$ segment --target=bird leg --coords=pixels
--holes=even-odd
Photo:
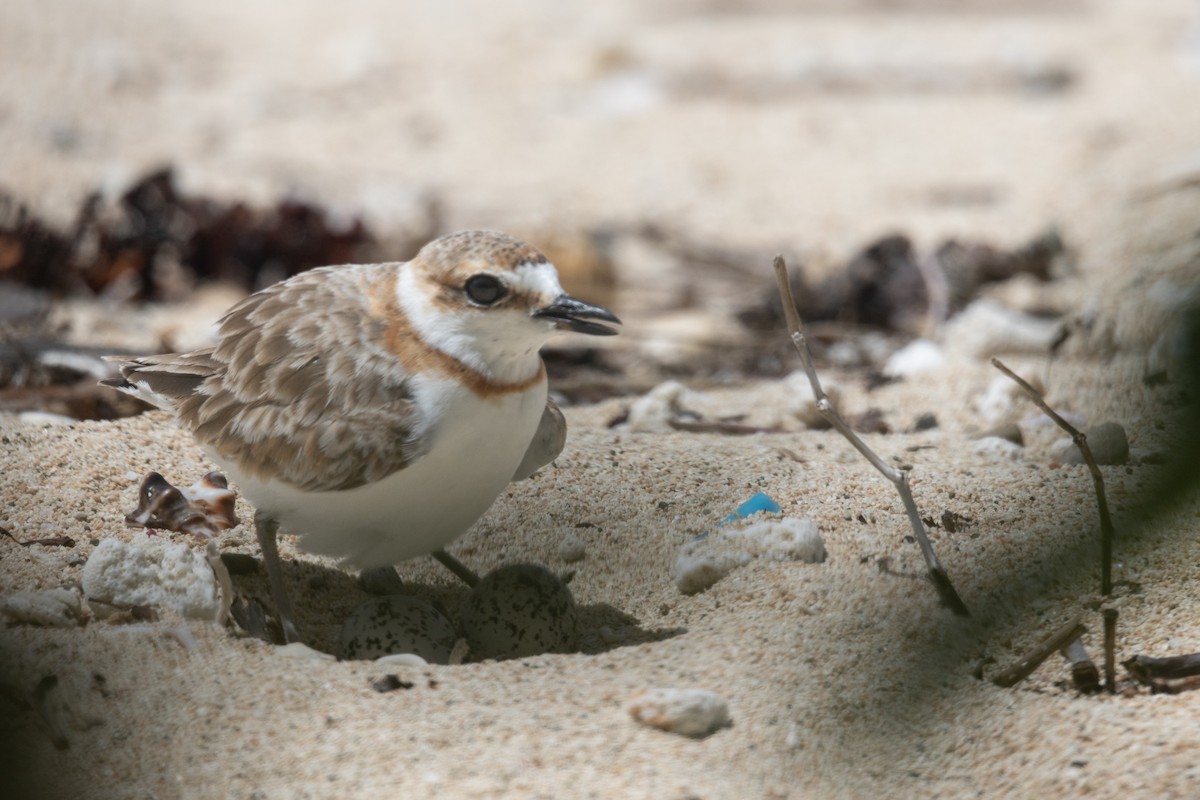
[[[278,521],[261,511],[256,511],[255,516],[256,533],[267,571],[273,599],[283,632],[285,644],[300,641],[300,637],[293,621],[294,614],[283,576],[282,567],[277,546]]]
[[[462,563],[452,556],[445,549],[439,549],[430,554],[448,569],[456,576],[465,582],[469,587],[474,588],[479,582],[479,576]]]

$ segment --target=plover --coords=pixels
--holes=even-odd
[[[547,397],[547,378],[539,348],[558,330],[608,336],[619,319],[607,309],[567,296],[552,264],[535,247],[502,232],[464,231],[433,240],[409,262],[327,267],[306,271],[238,302],[219,322],[216,345],[187,353],[115,358],[122,377],[105,383],[173,413],[256,506],[255,526],[286,640],[298,639],[276,545],[277,530],[298,535],[301,549],[332,556],[359,568],[380,567],[441,550],[468,529],[489,507],[511,481],[524,478],[559,455],[565,438],[563,415]]]

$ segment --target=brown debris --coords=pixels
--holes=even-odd
[[[281,631],[277,636],[268,620],[266,611],[261,603],[257,599],[245,597],[239,592],[232,601],[230,608],[230,616],[239,627],[251,636],[271,644],[284,644]]]
[[[999,687],[1006,688],[1013,686],[1028,676],[1054,652],[1064,649],[1073,641],[1079,638],[1087,630],[1078,616],[1058,629],[1010,666],[993,676],[992,682]]]
[[[410,681],[401,681],[396,674],[387,674],[382,678],[372,683],[372,688],[379,693],[385,693],[401,689],[409,689],[414,688],[415,684]]]
[[[1149,686],[1155,679],[1176,679],[1200,676],[1200,653],[1192,653],[1184,655],[1163,657],[1156,657],[1137,655],[1123,662],[1123,664],[1134,679]]]
[[[985,285],[1006,280],[1023,273],[1042,281],[1050,280],[1055,262],[1067,251],[1057,232],[1049,231],[1010,251],[986,243],[946,240],[931,253],[920,253],[905,234],[886,234],[869,243],[820,283],[809,282],[800,270],[793,273],[789,281],[801,316],[809,322],[834,322],[875,327],[910,334],[921,334],[928,319],[938,324],[967,306]],[[743,324],[754,330],[773,330],[785,321],[775,292],[770,293],[762,302],[738,315]]]
[[[22,546],[40,545],[45,546],[59,546],[71,548],[75,546],[76,542],[69,536],[62,535],[60,536],[50,537],[41,539],[19,542]]]
[[[12,196],[0,194],[0,279],[62,295],[103,294],[129,299],[170,299],[178,297],[190,279],[222,279],[253,289],[316,266],[361,260],[375,241],[360,219],[339,225],[324,207],[289,199],[265,210],[180,193],[171,167],[164,167],[146,175],[109,206],[96,191],[82,201],[70,229],[58,232]]]
[[[159,473],[151,472],[144,479],[139,490],[139,507],[125,517],[126,524],[132,527],[145,527],[187,533],[205,539],[213,538],[217,531],[229,529],[239,524],[233,509],[237,494],[229,489],[226,478],[218,472],[209,472],[191,487],[180,489],[172,485]]]

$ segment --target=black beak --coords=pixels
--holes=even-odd
[[[618,332],[610,327],[587,320],[599,320],[620,325],[620,320],[612,313],[605,308],[589,304],[564,294],[555,299],[550,305],[532,312],[532,316],[549,320],[555,323],[559,328],[592,335],[614,335]]]

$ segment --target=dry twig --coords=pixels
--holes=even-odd
[[[1040,392],[1006,366],[997,357],[991,357],[991,363],[1021,387],[1036,405],[1061,428],[1070,435],[1081,453],[1092,477],[1099,510],[1101,526],[1101,595],[1108,598],[1112,592],[1112,559],[1113,541],[1115,537],[1113,525],[1107,504],[1103,476],[1092,454],[1085,435],[1064,419],[1047,404]],[[1105,638],[1105,681],[1109,692],[1115,692],[1115,630],[1117,615],[1116,609],[1104,609]]]
[[[1105,680],[1106,688],[1109,693],[1114,693],[1116,689],[1115,664],[1115,648],[1116,626],[1119,611],[1115,608],[1104,608],[1103,612],[1105,649]]]
[[[1075,617],[1065,625],[1058,629],[1027,654],[992,678],[994,684],[1003,688],[1011,687],[1028,676],[1047,658],[1055,652],[1064,649],[1073,641],[1079,638],[1086,630],[1079,617]]]
[[[934,551],[909,487],[907,473],[888,465],[858,437],[833,406],[821,387],[806,340],[801,320],[794,301],[783,257],[777,255],[774,260],[774,268],[791,338],[799,353],[821,415],[886,478],[894,485],[901,498],[928,568],[929,575],[943,603],[958,615],[969,616],[969,611],[957,593]]]
[[[1162,678],[1155,678],[1150,683],[1152,693],[1157,694],[1177,694],[1191,690],[1200,689],[1200,676],[1190,676],[1190,677],[1173,680]]]
[[[1112,551],[1114,536],[1114,530],[1107,505],[1103,477],[1087,443],[1086,435],[1074,427],[1051,408],[1035,388],[1008,368],[998,358],[992,357],[991,363],[1020,386],[1037,406],[1043,410],[1056,424],[1071,436],[1075,444],[1079,449],[1091,473],[1098,502],[1101,526],[1101,594],[1106,597],[1110,596],[1112,591]]]
[[[1137,681],[1148,685],[1153,679],[1173,679],[1200,676],[1200,652],[1177,656],[1157,657],[1138,655],[1125,661],[1123,665]]]
[[[478,575],[465,565],[442,548],[433,552],[431,555],[465,583],[470,587],[473,588],[479,583],[480,579]]]

